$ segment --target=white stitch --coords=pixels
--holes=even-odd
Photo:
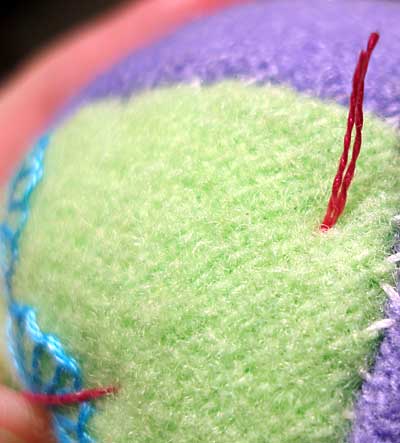
[[[363,368],[360,368],[359,370],[359,374],[363,380],[368,381],[371,379],[371,375],[368,371]]]
[[[400,262],[400,252],[395,254],[394,254],[388,257],[387,256],[387,261],[390,263],[396,264],[394,263]]]
[[[393,319],[388,318],[380,320],[379,320],[373,323],[367,328],[366,329],[367,332],[374,332],[390,328],[391,327],[395,324],[395,320]]]
[[[343,413],[343,418],[347,419],[348,420],[353,421],[355,419],[355,415],[353,411],[349,410],[345,410]]]
[[[400,297],[396,289],[389,285],[389,284],[384,283],[380,285],[383,290],[391,300],[398,302],[400,302]]]

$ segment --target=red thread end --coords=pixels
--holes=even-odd
[[[371,55],[375,47],[379,40],[379,34],[375,32],[370,35],[368,42],[367,49],[361,52],[353,75],[352,90],[347,121],[347,127],[344,139],[344,145],[342,154],[339,161],[337,172],[333,181],[331,195],[328,204],[325,216],[320,226],[320,231],[325,232],[333,227],[344,210],[347,199],[348,190],[354,176],[357,160],[360,153],[362,141],[363,115],[364,83]],[[353,130],[354,126],[356,132],[353,145],[350,163],[348,160]]]
[[[119,391],[119,387],[111,386],[109,387],[92,389],[82,390],[77,392],[65,394],[49,394],[35,393],[28,391],[21,392],[25,398],[33,403],[35,403],[47,406],[62,406],[92,401],[105,396],[115,394]]]
[[[379,33],[375,32],[372,32],[369,38],[367,51],[372,52],[374,49],[379,40]]]

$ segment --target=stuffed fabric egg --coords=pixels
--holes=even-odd
[[[186,25],[148,47],[134,52],[92,82],[72,101],[33,148],[11,181],[2,230],[4,293],[9,316],[8,337],[11,356],[24,389],[48,401],[58,442],[141,443],[185,443],[394,442],[400,441],[400,407],[399,300],[394,281],[397,233],[392,221],[398,210],[400,87],[400,4],[382,1],[256,1],[229,8]],[[362,152],[344,214],[327,233],[318,229],[326,209],[343,143],[357,57],[375,30],[381,34],[365,79],[365,108]],[[96,403],[89,393],[116,392]]]

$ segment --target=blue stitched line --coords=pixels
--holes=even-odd
[[[19,241],[27,221],[29,213],[29,205],[32,194],[38,185],[43,175],[43,163],[45,151],[49,144],[49,135],[45,135],[38,142],[24,161],[11,183],[6,208],[6,213],[0,227],[0,264],[4,287],[4,294],[8,309],[7,335],[8,339],[8,346],[17,372],[25,388],[33,392],[52,394],[62,394],[75,392],[82,389],[82,374],[79,366],[75,359],[66,352],[58,338],[50,334],[43,333],[38,324],[35,311],[32,307],[21,304],[14,298],[12,282],[19,256]],[[68,409],[68,413],[61,408],[54,408],[52,412],[53,424],[58,443],[94,443],[94,439],[89,434],[87,430],[88,423],[95,410],[91,403],[87,402]],[[43,365],[46,365],[46,372],[53,371],[50,377],[43,373]]]

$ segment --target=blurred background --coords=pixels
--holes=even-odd
[[[127,0],[0,0],[0,83],[4,81],[17,66],[34,52],[53,39],[58,37],[66,31],[90,19],[111,9],[118,4],[126,3]],[[129,0],[132,4],[136,0]]]

